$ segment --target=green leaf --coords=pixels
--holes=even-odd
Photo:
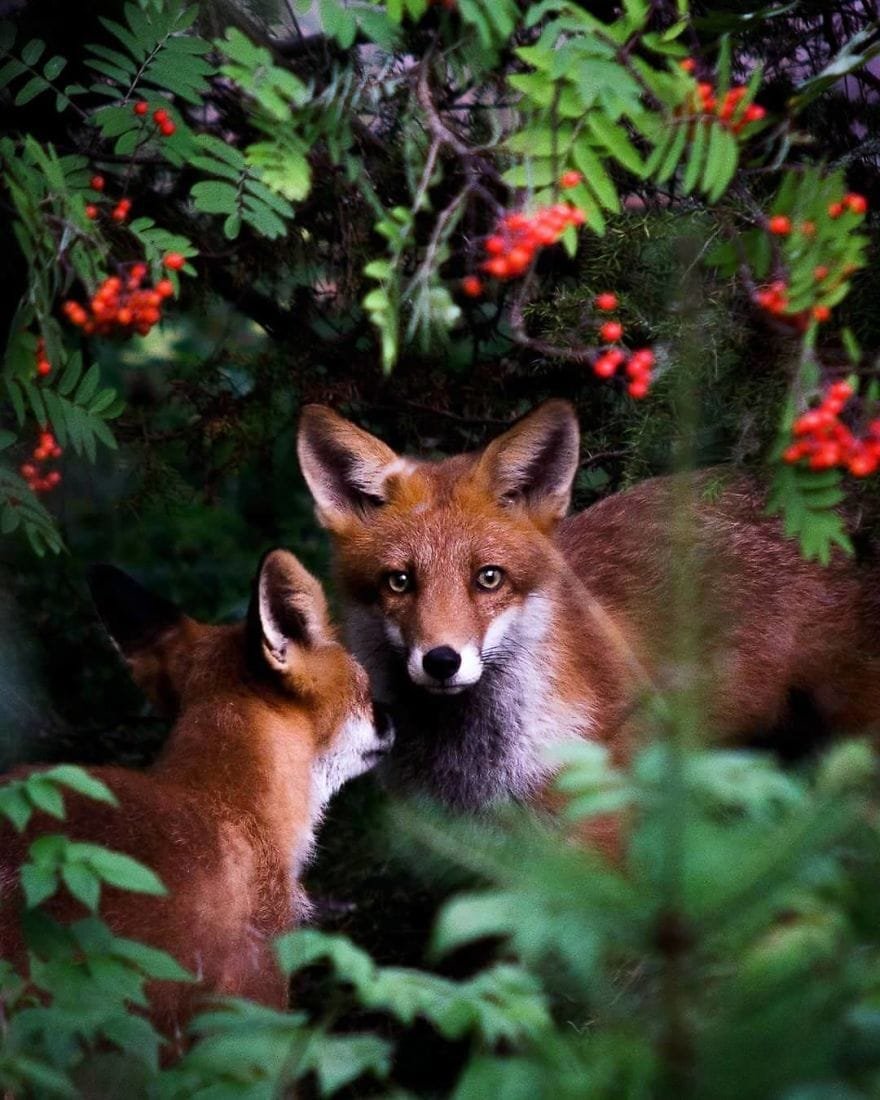
[[[702,185],[709,202],[714,203],[726,190],[736,169],[738,160],[738,144],[732,133],[722,123],[712,124]]]
[[[205,213],[222,214],[233,214],[237,212],[240,201],[240,194],[238,189],[230,184],[219,181],[201,181],[193,186],[190,193],[198,209]]]
[[[61,866],[61,877],[71,894],[90,910],[96,912],[100,898],[100,880],[89,868],[81,864],[71,863]]]
[[[91,799],[113,805],[117,805],[117,799],[111,790],[101,781],[82,768],[74,765],[64,765],[53,767],[42,773],[43,778],[63,785]]]
[[[102,881],[119,888],[134,892],[163,896],[167,891],[154,872],[129,856],[94,844],[74,843],[70,845],[71,857],[87,863]]]
[[[54,869],[50,867],[38,866],[32,863],[25,863],[21,869],[20,880],[27,907],[33,909],[55,894],[58,885],[57,876]]]
[[[38,774],[28,778],[25,784],[25,788],[27,795],[35,807],[58,819],[64,819],[64,803],[63,798],[51,781],[47,778]]]

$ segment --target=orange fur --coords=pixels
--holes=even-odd
[[[21,837],[0,823],[0,884],[14,882],[31,842],[39,835],[59,832],[126,853],[153,868],[167,888],[167,896],[153,898],[104,887],[100,913],[115,932],[168,951],[199,979],[193,986],[154,982],[150,992],[152,1015],[165,1033],[176,1033],[206,994],[243,995],[280,1008],[287,1004],[286,984],[274,961],[270,940],[302,917],[307,904],[296,879],[310,849],[312,832],[331,787],[367,768],[388,743],[376,733],[366,674],[335,640],[318,583],[285,551],[275,551],[265,559],[258,579],[249,624],[209,627],[182,616],[169,624],[166,604],[156,636],[140,639],[142,624],[120,642],[137,681],[155,699],[178,713],[157,763],[144,771],[108,766],[87,769],[117,795],[118,809],[65,790],[66,820],[61,823],[40,812]],[[20,893],[7,888],[0,898],[0,957],[23,962],[24,950],[19,928]],[[86,911],[64,892],[47,904],[51,915],[65,923]],[[130,583],[115,578],[105,601],[112,622],[120,623],[119,596]],[[40,769],[28,768],[12,772],[12,779]]]
[[[339,577],[346,596],[351,646],[369,667],[376,691],[398,707],[400,735],[390,774],[405,787],[425,788],[452,804],[475,806],[502,796],[535,797],[549,771],[539,762],[545,744],[581,735],[607,743],[619,759],[632,750],[633,711],[647,690],[681,688],[704,697],[707,735],[743,742],[793,723],[792,700],[805,699],[835,728],[861,732],[880,720],[880,599],[870,577],[840,555],[829,569],[805,561],[776,518],[766,518],[762,496],[747,479],[713,474],[651,480],[565,519],[577,463],[577,423],[569,406],[556,400],[538,408],[481,451],[433,462],[404,459],[327,408],[304,409],[299,436],[300,461],[321,521],[331,532]],[[418,665],[442,646],[471,661],[468,681],[461,670],[445,680]],[[494,591],[480,590],[477,572],[490,564],[503,570],[503,583]],[[388,577],[406,575],[406,591],[391,591]],[[689,648],[681,640],[693,630]]]

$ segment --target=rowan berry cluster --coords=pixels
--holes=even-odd
[[[46,355],[46,348],[44,339],[41,336],[37,341],[35,352],[35,370],[37,375],[43,377],[47,376],[51,371],[51,364]]]
[[[128,198],[122,198],[115,204],[110,212],[111,219],[121,225],[127,220],[131,210],[132,200]],[[105,191],[106,181],[102,175],[94,175],[90,181],[91,188],[100,195]],[[102,211],[95,201],[86,204],[85,209],[86,216],[92,220],[97,219]]]
[[[754,296],[755,303],[772,315],[782,318],[802,331],[806,328],[811,318],[820,323],[826,322],[831,316],[831,306],[821,302],[797,312],[791,312],[789,305],[789,286],[785,279],[780,278],[757,290]],[[800,236],[810,238],[816,235],[817,227],[815,222],[809,219],[796,223],[786,214],[778,213],[767,218],[766,229],[775,236],[785,238]],[[851,276],[856,269],[847,263],[832,275],[831,263],[819,263],[813,269],[813,279],[817,287],[817,296],[822,296],[837,289],[841,282]],[[841,200],[830,203],[827,208],[828,218],[835,220],[848,212],[862,218],[868,209],[867,200],[859,193],[849,192],[843,196]]]
[[[640,348],[630,353],[619,347],[611,347],[598,356],[593,365],[594,372],[599,378],[608,379],[615,376],[622,365],[628,380],[627,391],[634,399],[640,399],[646,396],[650,388],[651,374],[655,361],[655,356],[650,348]],[[615,320],[608,320],[601,324],[598,331],[600,339],[605,343],[615,343],[620,340],[624,332],[623,324]],[[612,292],[603,292],[596,297],[594,303],[597,309],[603,312],[611,312],[617,309],[618,303],[617,296]]]
[[[33,462],[24,463],[20,468],[21,475],[33,492],[40,493],[49,491],[57,486],[61,480],[61,473],[57,470],[41,470],[39,465],[51,459],[58,459],[62,453],[62,449],[58,444],[52,432],[47,430],[40,433],[38,443],[32,454]]]
[[[88,308],[73,300],[66,301],[62,307],[65,316],[87,334],[131,336],[134,332],[145,336],[161,318],[162,302],[174,294],[174,286],[169,278],[160,279],[152,288],[143,286],[148,270],[145,263],[134,263],[126,277],[112,276],[106,278],[91,299]],[[165,267],[178,271],[186,261],[180,253],[169,253],[164,259]]]
[[[540,249],[556,243],[569,226],[582,226],[585,221],[585,213],[570,203],[563,202],[540,208],[530,215],[520,212],[511,212],[500,218],[494,233],[485,238],[484,247],[488,257],[481,265],[481,269],[489,275],[502,280],[512,279],[524,273],[531,264]],[[468,296],[477,297],[484,291],[482,281],[476,276],[467,276],[462,282],[462,289]]]
[[[755,302],[772,315],[783,318],[801,330],[806,328],[810,317],[821,323],[827,322],[831,315],[830,307],[820,302],[809,309],[793,313],[789,312],[789,287],[785,280],[779,279],[758,290],[755,295]],[[817,265],[815,279],[820,282],[827,277],[828,269],[825,265]]]
[[[719,99],[715,86],[709,82],[699,82],[696,89],[695,109],[704,114],[713,115],[726,124],[733,133],[738,134],[746,125],[763,120],[766,115],[766,108],[753,103],[743,107],[743,101],[748,97],[748,88],[743,85],[737,85],[731,88]],[[686,58],[678,64],[685,72],[692,73],[696,70],[696,61],[692,58]]]
[[[858,478],[868,476],[880,466],[880,418],[870,421],[865,437],[856,436],[838,417],[854,393],[853,387],[846,381],[837,381],[828,388],[820,404],[801,415],[795,422],[792,430],[796,440],[783,453],[783,461],[794,464],[806,459],[811,470],[842,468]]]
[[[171,119],[167,111],[163,108],[158,108],[153,111],[152,117],[158,131],[165,137],[169,137],[176,132],[176,125]],[[139,117],[145,117],[149,111],[149,105],[147,101],[143,100],[138,100],[133,107],[133,113]]]

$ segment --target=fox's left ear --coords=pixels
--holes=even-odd
[[[187,617],[174,603],[147,589],[125,572],[110,564],[98,563],[89,568],[87,578],[93,601],[108,633],[127,663],[133,679],[162,715],[172,717],[178,709],[181,685],[189,666],[193,632],[200,629],[197,623]]]
[[[569,507],[573,483],[579,460],[579,428],[574,410],[569,403],[561,400],[551,400],[536,408],[486,447],[478,462],[477,475],[483,479],[485,487],[504,504],[523,504],[539,522],[550,524],[564,517]]]
[[[249,642],[251,659],[277,673],[296,674],[304,651],[334,640],[326,599],[320,584],[301,564],[293,554],[283,549],[275,549],[264,556],[255,579],[248,617]]]

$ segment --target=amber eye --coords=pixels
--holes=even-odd
[[[481,588],[485,590],[490,591],[498,589],[504,578],[504,572],[500,567],[491,565],[481,568],[476,575],[476,584]]]
[[[412,579],[410,574],[405,571],[394,571],[385,575],[385,582],[388,588],[395,594],[401,594],[410,590],[412,586]]]

